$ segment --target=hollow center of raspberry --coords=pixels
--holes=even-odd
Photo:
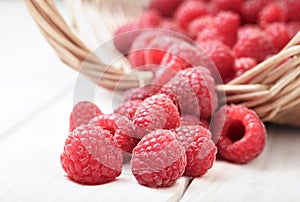
[[[239,120],[233,120],[230,125],[229,128],[227,137],[233,142],[240,141],[238,140],[242,139],[245,133],[245,127],[243,123]]]

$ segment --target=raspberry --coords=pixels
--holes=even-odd
[[[130,52],[129,53],[128,58],[130,62],[133,67],[137,67],[145,65],[144,52],[145,54],[145,48],[151,41],[153,39],[157,36],[159,36],[162,34],[161,32],[156,30],[157,31],[145,31],[135,38],[130,48]]]
[[[91,119],[88,124],[90,125],[99,126],[109,131],[113,136],[114,134],[117,129],[121,129],[125,131],[132,132],[131,136],[132,135],[134,135],[134,127],[131,125],[129,120],[123,116],[118,114],[105,114],[98,116]]]
[[[164,56],[161,63],[161,67],[158,71],[153,82],[157,88],[154,88],[154,92],[160,89],[160,87],[167,83],[179,70],[181,70],[194,66],[201,66],[208,67],[208,68],[212,66],[210,62],[210,60],[201,49],[190,44],[185,42],[181,43],[175,43],[168,48],[167,52]]]
[[[197,18],[192,21],[191,22],[188,26],[188,31],[190,35],[193,39],[196,39],[197,36],[199,32],[200,32],[205,28],[213,24],[213,17],[210,15],[206,15]]]
[[[120,27],[115,31],[113,41],[115,46],[121,53],[126,54],[127,54],[132,44],[135,40],[138,35],[139,35],[141,27],[138,22],[130,22]]]
[[[195,0],[189,0],[191,1],[186,1],[181,4],[177,9],[175,12],[174,16],[175,20],[181,27],[186,28],[190,22],[198,17],[208,14],[208,10],[207,7],[204,2],[199,1]]]
[[[205,24],[199,26],[199,32],[197,33],[196,42],[200,43],[204,41],[213,40],[217,40],[231,47],[233,46],[237,39],[237,33],[240,22],[240,19],[239,15],[229,11],[223,11],[219,13],[212,19],[206,18],[207,23],[205,27]],[[191,25],[192,26],[194,22],[192,22]],[[196,19],[195,22],[196,24]]]
[[[152,0],[148,8],[150,9],[154,9],[160,12],[161,15],[169,17],[173,15],[173,13],[182,2],[184,0]]]
[[[284,22],[288,19],[286,19],[284,11],[280,5],[276,3],[271,3],[266,6],[259,12],[258,19],[258,24],[263,28],[264,28],[269,24],[275,22]]]
[[[155,10],[147,10],[141,15],[139,19],[139,23],[140,27],[145,28],[154,28],[158,26],[162,18],[159,12]]]
[[[94,104],[90,102],[86,101],[85,101],[77,103],[74,107],[73,110],[70,115],[70,122],[69,131],[71,132],[79,126],[85,124],[87,124],[90,120],[90,119],[94,117],[102,114],[102,113],[98,107]]]
[[[185,114],[186,115],[181,115],[180,124],[180,126],[186,126],[199,125],[205,128],[209,129],[210,124],[209,123],[206,119],[200,118],[199,120],[199,117],[193,115]]]
[[[206,67],[210,65],[210,61],[208,57],[207,58],[203,51],[197,47],[194,46],[186,42],[181,42],[183,43],[175,43],[171,45],[168,49],[166,54],[170,55],[170,54],[180,58],[184,60],[188,65],[183,65],[183,68],[187,68],[193,66],[202,66]],[[174,58],[167,56],[164,57],[165,61],[162,61],[162,64],[166,64]],[[168,59],[170,60],[165,60]]]
[[[253,58],[247,57],[241,57],[243,58],[239,58],[235,59],[234,63],[233,68],[235,72],[235,77],[237,77],[241,75],[245,72],[251,69],[255,66],[257,65],[257,61]]]
[[[163,19],[160,23],[158,27],[162,29],[165,29],[171,31],[187,36],[187,34],[174,20],[168,19]]]
[[[159,129],[170,129],[178,127],[180,124],[180,116],[176,106],[173,103],[166,95],[161,94],[157,94],[150,97],[144,100],[140,105],[137,110],[133,119],[133,122],[136,127],[136,131],[139,138],[141,138],[152,131]]]
[[[125,101],[132,100],[143,100],[153,95],[154,95],[154,93],[151,87],[146,85],[147,86],[144,86],[136,88],[132,88],[128,90],[124,93],[124,99]]]
[[[161,88],[164,85],[173,77],[175,76],[177,72],[183,69],[190,67],[190,64],[189,64],[181,58],[171,54],[167,53],[164,57],[162,62],[160,66],[161,66],[159,70],[158,70],[153,82],[154,83],[153,87],[153,91],[156,92],[158,92]]]
[[[242,5],[241,11],[241,15],[245,24],[248,23],[256,23],[258,15],[262,8],[263,9],[271,0],[246,0]]]
[[[300,31],[300,22],[288,22],[287,24],[288,34],[289,32],[289,37],[292,38]]]
[[[266,33],[258,28],[252,27],[246,27],[248,28],[243,28],[238,34],[238,40],[233,49],[233,52],[236,58],[245,57],[250,57],[254,58],[259,62],[263,61],[268,55],[272,55],[276,52],[269,37],[268,37]]]
[[[122,149],[122,151],[129,153],[132,153],[132,151],[136,146],[140,140],[136,138],[134,138],[123,133],[122,132],[121,130],[117,129],[114,135],[114,140],[116,144],[116,146]]]
[[[207,129],[211,128],[210,127],[210,124],[206,119],[202,118],[201,117],[198,125],[203,127]]]
[[[169,31],[159,30],[150,31],[148,30],[137,37],[131,47],[131,51],[128,57],[129,60],[134,67],[137,67],[145,65],[154,64],[160,64],[160,60],[164,55],[169,46],[173,44],[185,44],[186,42],[180,39],[173,33]]]
[[[185,114],[186,115],[181,115],[180,122],[180,126],[187,126],[198,125],[199,123],[199,117],[193,115]]]
[[[186,43],[176,38],[168,36],[156,36],[146,47],[147,51],[145,51],[145,63],[148,64],[160,64],[162,59],[166,53],[167,49],[173,44],[178,43]]]
[[[120,105],[114,110],[114,114],[118,114],[122,115],[126,117],[130,120],[132,120],[133,117],[138,107],[142,101],[140,100],[129,100],[125,102]]]
[[[213,23],[213,27],[217,29],[219,33],[223,36],[223,43],[231,47],[234,45],[237,39],[237,33],[240,23],[240,16],[237,14],[233,12],[227,11],[223,11],[219,13],[218,14],[214,19]]]
[[[228,10],[233,11],[239,13],[241,9],[243,1],[241,0],[212,0],[211,2],[215,3],[216,7],[220,10]]]
[[[188,125],[184,126],[181,126],[177,128],[172,130],[172,131],[176,133],[185,148],[186,150],[197,136],[204,137],[210,139],[212,138],[212,134],[211,133],[208,129],[198,125]]]
[[[131,163],[132,167],[132,172],[138,182],[143,185],[150,187],[168,187],[174,184],[178,178],[183,175],[186,164],[186,157],[185,150],[182,144],[175,133],[168,130],[161,130],[161,129],[152,132],[144,137],[133,150]]]
[[[284,3],[285,5],[286,3],[287,12],[290,20],[295,21],[300,21],[300,12],[299,14],[300,8],[300,1],[298,0],[285,0]]]
[[[153,87],[153,91],[156,92],[158,92],[161,88],[164,85],[170,81],[176,74],[179,70],[184,69],[187,67],[189,67],[191,66],[182,59],[171,54],[166,54],[164,58],[159,71],[158,70],[159,74],[154,78],[153,84],[154,83]],[[168,59],[166,60],[165,58],[167,57]],[[166,64],[164,63],[167,62]]]
[[[277,51],[280,51],[290,40],[291,39],[289,35],[288,28],[284,23],[282,23],[276,22],[278,23],[273,23],[266,26],[265,31],[268,35],[271,40],[274,47]]]
[[[220,10],[216,5],[214,2],[210,1],[209,0],[206,4],[208,9],[208,13],[211,15],[215,16],[216,15],[220,12]]]
[[[196,38],[196,43],[201,43],[205,41],[219,41],[225,44],[226,44],[226,40],[224,36],[214,27],[213,26],[209,26],[202,29],[198,34]]]
[[[122,150],[127,152],[131,152],[135,145],[137,144],[138,140],[133,123],[130,120],[123,116],[116,114],[110,114],[106,115],[102,115],[92,118],[89,123],[90,125],[99,126],[106,130],[110,131],[111,134],[114,135],[114,139],[116,142],[117,146],[121,148]],[[129,141],[130,142],[125,142],[125,140]],[[129,144],[129,146],[133,145],[132,147],[128,147]]]
[[[199,44],[200,46],[212,60],[216,66],[221,77],[224,83],[225,83],[232,79],[234,75],[234,71],[232,67],[233,66],[234,58],[230,48],[222,43],[218,41],[206,41]]]
[[[186,151],[187,163],[184,174],[186,176],[199,177],[205,174],[207,170],[211,168],[215,160],[217,151],[216,147],[211,139],[211,134],[208,129],[206,129],[200,126],[185,126],[174,129],[174,131],[177,135],[181,141]]]
[[[181,114],[193,114],[197,116],[202,115],[199,117],[206,118],[210,118],[212,114],[215,110],[218,103],[218,99],[215,90],[215,83],[213,78],[208,70],[202,67],[194,67],[179,71],[167,84],[163,86],[160,92],[169,96],[178,106],[180,110]]]
[[[122,154],[120,149],[118,149],[114,143],[112,135],[108,131],[101,128],[102,127],[94,126],[82,125],[72,132],[69,135],[65,142],[64,150],[60,157],[60,160],[63,168],[68,175],[72,180],[81,184],[101,184],[112,181],[121,174],[122,164]]]
[[[230,161],[237,163],[246,163],[254,159],[262,152],[265,145],[266,137],[266,131],[264,125],[258,117],[255,112],[245,107],[232,105],[222,107],[216,114],[213,123],[213,136],[219,136],[219,139],[217,143],[217,147],[219,152],[222,157]],[[225,122],[223,128],[219,123],[219,119],[223,119],[224,115],[226,117]]]

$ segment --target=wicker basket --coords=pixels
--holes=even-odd
[[[92,51],[100,44],[111,37],[114,30],[128,19],[138,17],[147,1],[136,0],[135,6],[126,5],[126,10],[130,9],[133,12],[121,13],[118,20],[110,21],[110,12],[117,7],[110,5],[98,5],[104,2],[107,4],[114,0],[106,1],[96,0],[92,1],[70,0],[69,4],[71,12],[71,27],[66,23],[51,0],[25,0],[30,12],[46,39],[50,43],[61,60],[69,66],[78,71],[85,69],[84,74],[99,85],[108,89],[113,89],[122,90],[142,85],[151,80],[151,74],[137,71],[130,71],[130,66],[125,58],[121,58],[113,67],[109,67],[97,56]],[[295,126],[300,126],[300,86],[300,44],[300,31],[288,44],[281,52],[259,64],[239,77],[224,85],[218,85],[216,90],[225,91],[227,103],[233,103],[249,107],[255,110],[262,120],[270,122]],[[110,54],[116,54],[115,50],[110,49]],[[120,7],[118,10],[119,14],[125,8]],[[102,74],[101,80],[98,80],[98,74]],[[98,23],[103,17],[105,21]],[[249,82],[249,77],[253,79]],[[130,16],[124,16],[130,13]],[[105,27],[102,23],[106,23]]]

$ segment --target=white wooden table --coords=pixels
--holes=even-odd
[[[114,182],[98,186],[82,186],[69,181],[61,167],[59,160],[59,156],[63,148],[64,141],[68,133],[68,118],[73,105],[74,86],[78,75],[60,62],[50,47],[42,37],[29,15],[22,1],[0,1],[0,57],[1,61],[0,86],[1,97],[0,102],[0,202],[21,201],[138,201],[259,201],[300,201],[300,130],[270,125],[267,130],[269,134],[266,147],[263,153],[259,158],[247,165],[238,165],[217,161],[213,168],[203,177],[190,181],[186,178],[181,178],[173,187],[165,189],[151,189],[138,185],[134,178],[129,171],[128,165],[124,169],[123,174]],[[111,94],[103,89],[99,88],[95,91],[96,102],[104,112],[109,112],[112,106],[110,98]]]

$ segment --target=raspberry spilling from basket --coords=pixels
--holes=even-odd
[[[125,111],[125,115],[117,114],[96,114],[86,123],[80,125],[70,133],[67,138],[61,158],[61,164],[70,179],[81,184],[101,184],[113,181],[122,173],[123,158],[131,156],[131,169],[138,183],[150,187],[167,187],[173,185],[180,176],[200,177],[208,172],[213,166],[216,159],[217,150],[222,157],[232,162],[241,163],[246,163],[254,159],[262,152],[265,143],[266,133],[264,126],[253,110],[233,105],[224,106],[218,111],[213,110],[211,117],[201,117],[200,113],[180,114],[179,104],[175,104],[169,96],[159,93],[142,100],[129,100],[129,105],[127,101],[114,112]],[[88,102],[80,102],[74,108],[72,114],[78,110],[78,106],[85,106],[88,108],[81,108],[82,112],[89,111],[90,106],[97,106]],[[197,85],[198,88],[189,86],[185,90],[192,88],[197,92],[208,87]],[[213,102],[207,94],[202,94],[202,99],[207,99],[209,103]],[[126,117],[128,111],[134,114],[132,119]],[[179,75],[186,70],[180,70]],[[214,86],[214,82],[207,84]],[[211,118],[213,120],[212,124],[209,123]],[[85,113],[80,114],[86,117]],[[135,105],[133,108],[130,104]],[[74,118],[79,119],[76,115]]]
[[[136,21],[120,27],[116,32],[115,45],[129,60],[134,69],[153,72],[154,78],[152,84],[135,89],[130,89],[124,93],[124,101],[110,114],[103,114],[95,104],[88,102],[80,102],[74,108],[70,117],[70,131],[60,158],[62,166],[70,179],[81,184],[102,184],[116,180],[122,173],[123,160],[129,156],[131,160],[131,171],[139,184],[150,187],[170,187],[182,176],[201,177],[210,171],[219,157],[233,163],[243,164],[252,161],[262,153],[266,142],[266,131],[263,123],[253,110],[241,106],[218,103],[221,95],[215,90],[217,84],[229,82],[255,66],[267,58],[279,52],[300,29],[299,2],[294,0],[281,1],[261,0],[213,0],[207,1],[191,0],[185,1],[153,0],[143,15]],[[145,28],[162,28],[158,30],[141,30]]]
[[[131,62],[132,66],[141,70],[153,71],[156,76],[156,80],[164,82],[174,76],[174,72],[192,66],[201,65],[205,64],[204,57],[199,56],[199,53],[206,54],[213,62],[223,83],[226,83],[240,75],[244,72],[244,68],[248,70],[267,58],[281,51],[300,29],[300,15],[298,11],[300,7],[300,1],[292,0],[209,0],[205,1],[195,0],[180,1],[160,0],[162,1],[154,0],[142,16],[137,20],[124,25],[115,32],[116,39],[123,35],[128,35],[127,40],[123,40],[119,43],[115,41],[116,47],[123,53],[124,48],[128,50],[126,54]],[[243,67],[234,69],[235,61],[241,58],[247,58],[257,61]],[[191,51],[195,46],[202,51],[197,51],[198,55],[194,57],[185,53],[193,51]],[[189,50],[182,51],[183,42],[187,44],[187,40],[191,46],[191,43],[196,42]],[[159,31],[142,31],[144,27],[149,28],[159,28]],[[197,58],[197,62],[193,64],[191,58]],[[174,47],[180,51],[177,52],[171,49]],[[151,66],[150,68],[142,69],[147,66]],[[216,78],[215,72],[211,74]],[[126,44],[122,48],[122,42]],[[136,30],[139,30],[138,35]]]

